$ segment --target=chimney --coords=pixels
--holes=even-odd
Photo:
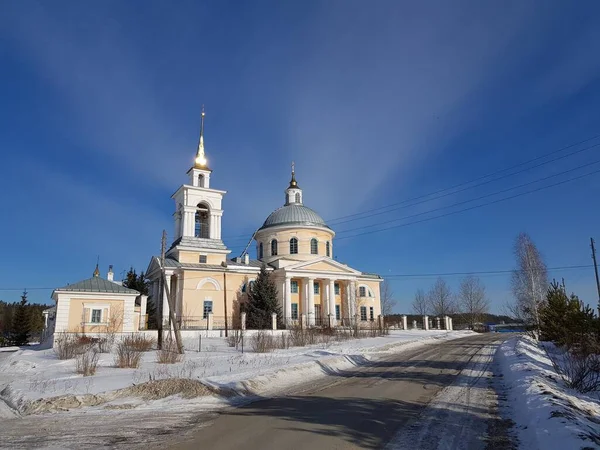
[[[248,265],[249,263],[249,255],[246,253],[244,256],[244,264]]]
[[[108,273],[107,276],[107,280],[109,281],[113,281],[114,276],[113,269],[113,265],[109,265]]]

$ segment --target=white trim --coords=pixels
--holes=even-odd
[[[374,293],[372,290],[368,285],[364,284],[359,284],[357,287],[359,291],[359,295],[356,297],[361,298],[372,298],[374,301],[375,297]],[[360,288],[363,287],[364,287],[366,291],[367,296],[360,296]]]
[[[214,279],[210,277],[206,277],[199,281],[196,288],[198,290],[202,288],[206,283],[209,283],[213,285],[217,291],[221,291],[221,288],[218,282]]]

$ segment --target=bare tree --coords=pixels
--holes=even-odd
[[[512,309],[517,317],[522,320],[533,329],[534,337],[539,337],[540,321],[539,313],[540,307],[544,305],[548,285],[547,272],[547,268],[537,248],[527,233],[520,233],[516,240],[514,250],[517,264],[517,268],[512,275],[512,289],[515,299],[515,303]]]
[[[391,315],[393,308],[396,304],[396,302],[393,298],[394,294],[388,281],[384,280],[380,286],[380,294],[381,314],[385,317]]]
[[[422,289],[418,289],[415,294],[414,299],[412,303],[412,309],[415,314],[420,315],[427,315],[429,312],[429,308],[430,306],[427,297],[425,293]]]
[[[462,280],[459,289],[458,299],[459,301],[459,309],[464,315],[471,329],[474,327],[474,324],[481,321],[484,314],[488,313],[489,307],[489,302],[486,297],[485,292],[485,287],[481,282],[479,278],[469,275]]]
[[[445,316],[454,313],[456,309],[452,293],[446,281],[439,277],[436,282],[428,293],[427,297],[431,312],[437,316]]]

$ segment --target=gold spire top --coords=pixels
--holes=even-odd
[[[99,271],[99,267],[97,262],[95,269],[93,273],[93,277],[99,277],[100,272]]]
[[[201,124],[200,137],[198,146],[197,155],[195,159],[195,166],[198,168],[207,168],[207,160],[205,155],[203,135],[204,133],[204,117],[205,119],[204,104],[202,107],[201,120]]]
[[[290,183],[289,188],[298,188],[298,185],[295,178],[295,165],[294,161],[292,161],[291,166],[291,175],[292,175]]]

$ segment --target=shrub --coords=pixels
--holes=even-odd
[[[76,372],[85,376],[90,376],[95,374],[98,362],[99,356],[97,349],[93,345],[89,345],[85,352],[81,353],[76,356]]]
[[[97,347],[99,353],[110,353],[111,350],[114,343],[114,339],[107,337],[104,337],[100,338],[96,341]]]
[[[307,345],[308,340],[306,331],[300,327],[294,327],[290,329],[289,338],[292,346],[296,346],[303,347]]]
[[[161,364],[173,364],[179,362],[183,359],[183,355],[178,352],[177,346],[176,342],[171,339],[166,339],[163,343],[162,348],[158,350],[157,355],[157,362]]]
[[[128,346],[140,352],[146,352],[152,349],[155,343],[154,339],[145,336],[140,334],[133,334],[126,337],[123,341],[127,343]]]
[[[142,352],[131,345],[129,340],[130,339],[126,338],[117,344],[117,350],[115,358],[115,365],[120,368],[135,368],[139,367],[140,359],[141,361]]]
[[[250,342],[251,347],[254,352],[259,353],[264,353],[271,352],[275,347],[273,336],[269,333],[265,331],[260,331],[251,336]]]
[[[90,343],[87,343],[86,340],[80,340],[81,336],[74,334],[65,334],[55,337],[54,350],[59,359],[63,360],[67,359],[71,359],[80,354],[85,352],[90,347]]]
[[[228,335],[227,339],[227,343],[229,347],[234,347],[237,349],[241,343],[241,342],[243,338],[243,330],[235,329],[237,330],[232,330],[232,332]]]

